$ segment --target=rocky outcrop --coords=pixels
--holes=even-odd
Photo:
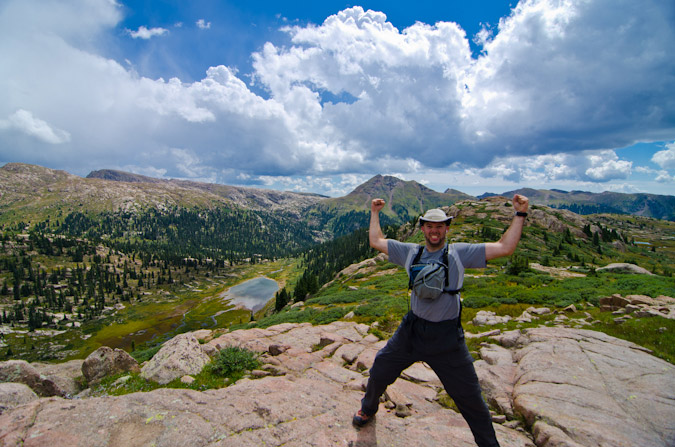
[[[521,415],[532,429],[537,446],[671,446],[675,444],[675,367],[649,354],[647,350],[632,343],[614,338],[600,332],[578,329],[540,327],[522,332],[515,331],[504,338],[516,341],[514,350],[486,344],[481,350],[482,360],[475,362],[487,399],[508,414],[512,413]]]
[[[120,373],[129,372],[140,372],[140,368],[136,360],[123,350],[119,349],[114,349],[104,346],[99,348],[86,358],[81,367],[82,373],[87,382],[92,385],[100,382],[103,378]]]
[[[227,346],[240,346],[260,352],[264,370],[252,375],[261,379],[244,379],[226,388],[204,391],[165,389],[116,397],[96,397],[67,400],[55,397],[30,401],[0,415],[0,445],[128,446],[143,445],[172,446],[331,446],[335,445],[368,446],[445,446],[450,438],[454,447],[474,446],[473,437],[461,415],[439,404],[442,387],[432,370],[422,362],[409,367],[386,392],[374,423],[359,430],[351,427],[351,416],[359,405],[367,373],[376,353],[386,343],[369,333],[369,326],[348,322],[337,322],[327,325],[283,324],[263,329],[238,330],[218,336],[200,347],[202,351],[222,349]],[[502,447],[649,446],[671,446],[675,438],[675,388],[675,367],[654,357],[638,346],[593,331],[559,328],[540,328],[502,333],[494,331],[493,344],[484,344],[476,368],[489,401],[497,413],[495,428]]]
[[[62,395],[67,397],[76,395],[83,390],[84,383],[80,380],[82,375],[82,366],[84,361],[80,359],[59,363],[41,363],[37,362],[31,364],[38,372],[42,377],[46,377],[54,383],[60,391],[57,395]]]
[[[617,315],[624,315],[623,319],[632,315],[636,317],[651,317],[656,316],[671,319],[675,319],[675,299],[671,297],[661,296],[654,298],[643,295],[631,295],[623,296],[619,294],[615,294],[611,296],[600,298],[599,303],[601,311],[611,311]],[[618,323],[622,319],[615,319]]]
[[[507,196],[497,196],[485,197],[479,201],[475,200],[464,200],[455,202],[451,207],[443,209],[450,216],[465,219],[475,217],[481,219],[489,216],[506,224],[511,221],[513,214],[513,207],[508,203],[511,199],[512,193]],[[574,237],[584,239],[588,238],[581,229],[589,222],[586,218],[568,210],[558,209],[554,211],[540,207],[530,207],[527,224],[535,223],[553,232],[560,233],[566,230],[570,230]]]
[[[605,271],[619,273],[624,273],[641,274],[652,275],[654,274],[645,269],[636,265],[628,263],[611,263],[606,266],[595,269],[599,272]]]
[[[67,393],[58,386],[53,379],[40,373],[34,366],[23,360],[8,360],[10,361],[0,362],[0,382],[6,382],[21,383],[26,385],[31,388],[34,392],[40,396],[46,397],[51,396],[65,396]]]
[[[507,315],[505,316],[498,316],[495,312],[491,311],[486,311],[480,310],[476,315],[472,321],[475,326],[490,325],[494,325],[499,324],[506,323],[511,320],[511,317]]]

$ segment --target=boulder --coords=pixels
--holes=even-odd
[[[530,307],[525,311],[531,314],[540,315],[546,315],[551,313],[552,312],[550,308],[544,307],[540,308]]]
[[[638,274],[652,275],[654,274],[645,269],[636,265],[628,263],[612,263],[604,267],[601,267],[596,269],[597,272],[610,271],[608,272]]]
[[[618,294],[613,295],[608,297],[604,297],[600,298],[599,303],[601,311],[614,311],[625,308],[629,304],[632,302],[629,299],[625,298]]]
[[[7,410],[33,401],[39,398],[35,392],[28,386],[22,383],[7,382],[5,383],[0,383],[0,414]]]
[[[82,373],[87,382],[92,385],[99,383],[104,378],[113,375],[126,372],[141,372],[137,361],[122,349],[115,349],[105,346],[99,348],[88,356],[83,362],[81,367]]]
[[[565,312],[572,313],[577,312],[577,309],[575,305],[573,304],[571,304],[562,310]]]
[[[185,375],[193,375],[198,374],[202,370],[204,366],[210,362],[210,357],[202,348],[197,339],[190,333],[185,333],[177,336],[165,343],[161,348],[141,370],[141,376],[146,379],[154,381],[160,384],[166,384]]]
[[[472,322],[475,326],[490,325],[494,325],[508,322],[512,318],[508,315],[504,316],[498,316],[495,312],[489,311],[484,311],[482,310],[477,313]]]
[[[629,295],[625,297],[615,294],[609,297],[604,297],[600,298],[599,302],[601,310],[607,311],[611,311],[616,314],[633,313],[637,318],[657,316],[675,320],[675,299],[665,296],[661,296],[654,298],[642,295]]]
[[[54,396],[63,396],[67,393],[63,390],[50,378],[40,374],[34,366],[23,360],[11,360],[0,362],[0,382],[9,382],[22,383],[28,386],[38,395],[43,397]]]
[[[82,373],[82,365],[84,361],[80,359],[59,363],[32,363],[32,366],[36,368],[40,375],[49,379],[60,389],[59,394],[65,397],[70,397],[74,396],[83,390]]]
[[[533,316],[529,313],[527,311],[523,311],[523,312],[519,317],[515,318],[515,321],[522,323],[529,323],[533,320]]]
[[[639,305],[643,304],[652,306],[660,304],[658,300],[648,296],[644,295],[629,295],[624,298],[628,300],[631,305]]]

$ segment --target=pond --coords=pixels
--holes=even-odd
[[[279,288],[277,282],[266,277],[260,276],[252,279],[225,290],[211,299],[196,299],[188,300],[178,303],[137,303],[125,310],[135,314],[127,320],[120,318],[120,324],[114,323],[101,330],[97,335],[96,344],[128,350],[132,349],[132,343],[139,345],[146,342],[157,341],[165,341],[179,333],[198,329],[219,327],[218,316],[234,310],[234,306],[240,305],[254,312],[262,308],[275,294]],[[247,316],[244,321],[249,321]]]
[[[279,290],[279,286],[277,282],[266,277],[260,276],[228,289],[221,294],[222,298],[230,300],[232,304],[238,304],[254,311],[261,309],[268,301],[274,297],[275,293]]]

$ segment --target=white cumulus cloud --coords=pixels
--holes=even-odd
[[[132,38],[136,39],[138,38],[146,40],[151,39],[152,37],[165,35],[169,32],[167,29],[159,27],[148,28],[145,26],[140,26],[137,31],[130,30],[126,30]]]
[[[520,156],[499,158],[476,172],[485,177],[499,177],[516,183],[520,182],[543,183],[572,180],[583,182],[606,182],[611,180],[626,179],[630,175],[632,168],[632,162],[620,159],[613,150],[602,150],[600,151],[587,151],[579,153],[563,153],[524,157]]]
[[[657,164],[664,169],[675,170],[675,142],[666,145],[666,149],[655,153],[652,158],[652,161]]]
[[[211,25],[211,22],[207,22],[203,19],[199,19],[196,23],[197,27],[201,29],[210,29]]]
[[[413,173],[432,168],[481,173],[514,181],[564,179],[595,183],[628,178],[633,165],[606,148],[626,147],[638,141],[672,139],[672,106],[675,96],[675,50],[674,3],[660,0],[522,0],[498,26],[469,37],[451,18],[433,25],[418,23],[401,30],[389,23],[384,13],[352,7],[331,16],[320,24],[285,28],[291,44],[268,42],[253,56],[253,73],[241,74],[223,65],[214,65],[196,83],[181,79],[149,79],[106,56],[105,36],[120,35],[123,7],[112,0],[64,0],[56,3],[33,0],[7,0],[0,12],[0,112],[3,132],[14,129],[12,140],[0,139],[0,160],[8,160],[24,148],[36,156],[28,162],[47,164],[39,143],[61,142],[55,147],[61,166],[77,173],[104,167],[131,166],[171,176],[196,176],[226,182],[241,179],[252,182],[283,177],[336,176],[345,186],[351,179],[381,172]],[[168,29],[141,27],[127,33],[135,38],[147,39],[168,33]],[[672,144],[652,159],[664,169],[673,169]],[[482,55],[473,58],[469,41],[481,43]],[[205,29],[211,24],[201,18],[196,25]],[[255,89],[242,80],[251,77]]]
[[[46,122],[38,118],[34,117],[32,113],[28,111],[21,109],[13,113],[5,120],[0,120],[0,130],[16,130],[33,137],[44,142],[52,144],[60,144],[69,142],[71,138],[68,132],[51,126]]]

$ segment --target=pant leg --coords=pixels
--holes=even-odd
[[[458,362],[452,358],[456,354],[464,358],[466,347],[462,342],[462,348],[459,353],[439,355],[426,360],[438,376],[447,392],[454,402],[469,426],[479,447],[499,447],[488,407],[482,396],[480,387],[473,363]]]
[[[361,410],[367,415],[373,415],[378,411],[379,405],[379,399],[389,385],[393,383],[399,376],[401,372],[417,361],[409,347],[408,335],[404,321],[399,327],[394,335],[383,348],[379,351],[374,360],[373,365],[370,370],[370,375],[364,396],[361,402]]]

